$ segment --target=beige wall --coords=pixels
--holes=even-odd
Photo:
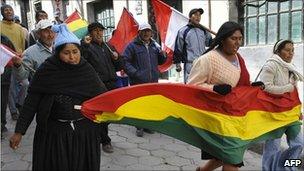
[[[187,17],[188,17],[188,15],[191,9],[196,8],[202,8],[204,10],[204,14],[201,17],[201,21],[200,23],[205,26],[208,27],[209,27],[209,22],[208,17],[209,13],[208,6],[208,1],[206,0],[183,0],[182,7],[183,5],[182,9],[183,9],[182,13]]]
[[[124,6],[126,9],[127,5],[127,2],[124,0],[118,1],[120,0],[114,0],[113,3],[114,13],[115,27],[116,27],[118,23],[122,13]]]
[[[29,4],[30,8],[30,12],[27,15],[29,27],[29,30],[33,30],[35,27],[35,15],[34,4],[34,0],[30,0]],[[52,1],[49,0],[45,1],[47,0],[42,0],[41,3],[42,7],[42,11],[43,9],[48,15],[49,20],[53,21],[54,19],[53,12],[54,14],[53,8]]]
[[[142,14],[138,14],[136,13],[137,1],[135,0],[129,0],[129,4],[128,5],[129,9],[128,10],[132,13],[134,18],[140,23],[143,22],[147,22],[148,20],[147,2],[147,0],[142,0]],[[116,27],[118,23],[124,7],[127,8],[127,1],[123,0],[113,0],[114,13],[115,21],[115,27]]]
[[[229,11],[228,0],[211,0],[211,30],[217,32],[218,28],[225,22],[229,20]],[[196,8],[203,8],[204,10],[204,14],[202,15],[201,24],[202,24],[207,27],[209,27],[209,14],[210,10],[208,8],[208,1],[206,0],[183,0],[183,14],[188,17],[188,13],[189,13],[191,9]]]
[[[77,4],[79,3],[75,0],[71,1],[69,1],[69,3],[66,7],[66,12],[67,16],[71,15],[75,10],[76,8],[79,12],[79,14],[80,12],[83,17],[85,15],[81,13],[82,11],[80,7],[81,4]]]
[[[229,7],[228,0],[223,0],[217,1],[211,0],[211,6],[212,4],[211,12],[212,10],[211,17],[211,24],[212,22],[211,28],[213,31],[217,31],[218,29],[224,22],[228,21],[229,14]],[[183,0],[183,14],[188,17],[188,15],[189,11],[193,8],[203,8],[205,12],[202,16],[201,24],[202,24],[207,27],[209,27],[209,18],[208,20],[209,15],[208,2],[207,0]],[[129,10],[133,15],[136,20],[140,22],[143,21],[147,21],[148,17],[147,16],[147,0],[142,0],[143,15],[137,15],[135,10],[136,4],[136,0],[129,0]],[[116,26],[120,18],[122,11],[123,7],[127,7],[127,3],[126,0],[113,0],[114,13],[115,21],[115,26]]]

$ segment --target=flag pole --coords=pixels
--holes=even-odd
[[[217,33],[208,28],[201,24],[198,25],[201,27],[212,34],[216,36]]]
[[[114,52],[108,45],[106,42],[104,42],[109,51],[113,54]]]
[[[204,29],[214,35],[216,35],[216,32],[215,32],[203,25],[199,23],[198,26],[202,28],[203,29]],[[174,8],[169,6],[171,10],[173,10],[181,15],[185,17],[184,14]],[[188,20],[190,19],[186,17]],[[163,3],[162,1],[161,3]],[[165,5],[167,5],[166,3]]]

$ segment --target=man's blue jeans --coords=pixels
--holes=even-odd
[[[29,81],[26,79],[23,80],[18,82],[13,73],[11,77],[11,82],[9,92],[9,100],[8,104],[11,115],[13,113],[18,113],[17,111],[16,104],[23,105],[25,98],[27,94],[27,90],[29,85]]]

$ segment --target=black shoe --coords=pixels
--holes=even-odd
[[[107,153],[113,153],[114,152],[113,147],[111,144],[112,143],[107,143],[109,144],[102,145],[102,150]]]
[[[149,129],[143,129],[143,131],[150,134],[154,134],[154,131],[153,131]]]
[[[13,113],[11,114],[12,120],[16,120],[14,121],[18,120],[19,116],[19,114],[17,113]]]
[[[143,130],[145,129],[140,128],[136,130],[136,136],[139,137],[143,137]]]

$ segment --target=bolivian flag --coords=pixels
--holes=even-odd
[[[299,120],[301,104],[298,95],[297,91],[280,95],[272,95],[265,92],[256,87],[239,87],[234,89],[230,94],[223,96],[202,89],[195,86],[180,84],[165,84],[158,83],[154,84],[146,84],[117,89],[98,96],[83,103],[81,110],[86,117],[96,122],[107,122],[132,125],[151,129],[163,133],[200,148],[219,159],[229,163],[236,164],[241,163],[245,151],[251,143],[268,139],[281,137],[285,131],[290,135],[296,135],[300,129],[300,124]]]
[[[88,24],[86,20],[82,19],[77,10],[74,11],[76,12],[74,12],[64,21],[67,25],[68,29],[72,32],[80,39],[81,39],[85,36],[86,36],[88,32],[87,28]]]

